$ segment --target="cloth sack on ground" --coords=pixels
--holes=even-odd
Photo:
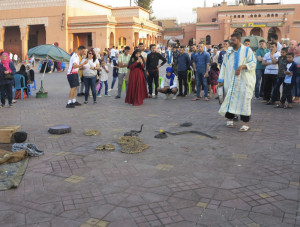
[[[13,152],[17,151],[24,150],[27,152],[28,156],[35,157],[35,156],[39,156],[44,154],[44,152],[38,149],[35,144],[31,143],[15,143],[14,145],[13,143],[12,150]]]
[[[14,163],[18,162],[22,160],[27,156],[27,152],[24,149],[19,151],[13,152],[0,149],[0,164],[9,163]]]

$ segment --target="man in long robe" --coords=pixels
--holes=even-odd
[[[240,115],[243,122],[243,126],[241,127],[240,131],[244,132],[249,130],[249,126],[248,123],[250,119],[251,113],[251,102],[255,86],[256,78],[255,72],[256,64],[256,59],[250,47],[247,47],[241,44],[241,35],[238,33],[233,33],[231,36],[231,48],[229,48],[224,57],[218,82],[219,82],[219,86],[224,86],[224,91],[226,95],[225,99],[220,108],[219,113],[224,116],[228,119],[227,123],[227,127],[233,128],[233,119],[235,114]]]

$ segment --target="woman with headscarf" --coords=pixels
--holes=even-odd
[[[2,55],[1,59],[0,70],[0,82],[1,102],[1,107],[4,107],[5,105],[5,98],[7,97],[9,103],[9,107],[12,107],[13,94],[12,93],[12,88],[14,81],[11,76],[13,76],[16,72],[15,66],[14,66],[13,62],[10,61],[8,53],[4,52]]]
[[[148,98],[148,94],[144,75],[144,71],[145,63],[140,50],[135,50],[130,59],[128,67],[130,70],[128,86],[125,102],[129,104],[133,104],[134,106],[141,105],[143,104],[143,100],[147,98]]]

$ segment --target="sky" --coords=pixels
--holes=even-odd
[[[192,9],[198,7],[203,7],[204,3],[204,0],[183,0],[185,1],[177,0],[154,0],[153,5],[154,16],[158,19],[171,18],[177,18],[179,23],[190,22],[196,22],[196,13],[193,13]],[[130,0],[96,0],[100,3],[106,5],[110,5],[114,7],[126,6],[130,6]],[[206,5],[209,7],[213,5],[213,3],[219,3],[223,0],[206,0]],[[287,4],[295,4],[299,3],[299,0],[281,0],[282,3]],[[264,0],[264,2],[280,2],[280,0]],[[236,1],[233,0],[229,0],[228,3]],[[134,5],[134,0],[132,0],[132,4]],[[178,1],[178,4],[174,3]]]

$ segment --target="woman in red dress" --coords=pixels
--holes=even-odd
[[[144,75],[144,71],[145,65],[144,60],[141,54],[140,50],[135,50],[130,59],[128,67],[130,70],[128,86],[125,102],[129,104],[133,104],[135,106],[142,105],[144,99],[148,98],[148,94]]]

